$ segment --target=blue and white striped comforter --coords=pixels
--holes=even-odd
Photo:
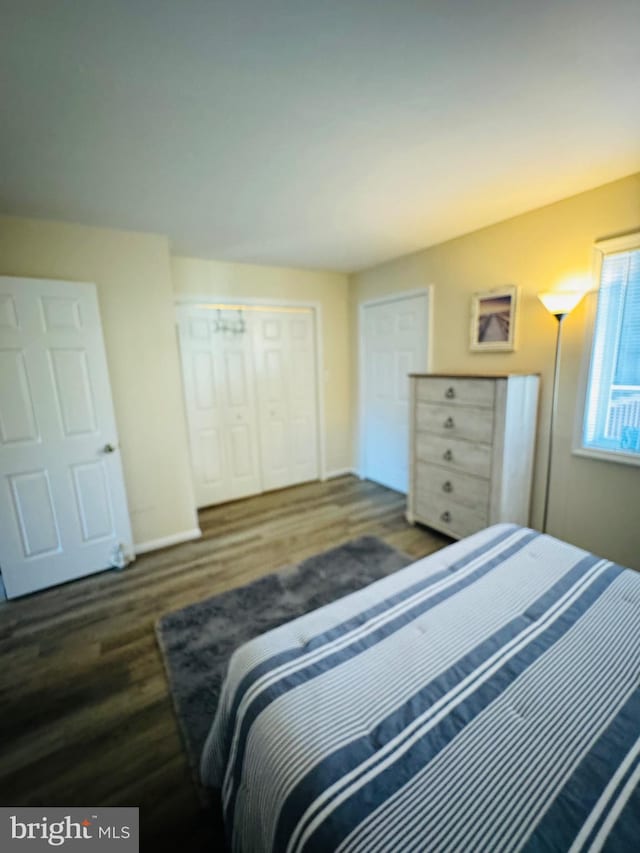
[[[514,525],[498,525],[453,545],[355,593],[248,642],[233,654],[217,714],[201,760],[204,784],[221,789],[227,830],[232,851],[306,851],[368,853],[375,851],[639,850],[640,842],[640,575],[552,538]]]

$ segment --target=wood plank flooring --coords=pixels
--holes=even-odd
[[[0,763],[0,805],[139,805],[143,850],[150,849],[158,838],[191,851],[218,848],[220,827],[200,807],[185,758],[153,629],[157,617],[364,534],[372,534],[417,558],[448,544],[449,540],[424,528],[408,526],[404,518],[405,496],[353,476],[320,483],[312,483],[208,509],[199,514],[203,539],[143,556],[123,572],[111,571],[22,599],[0,604],[0,705],[2,740]]]

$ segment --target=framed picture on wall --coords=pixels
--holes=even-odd
[[[475,293],[472,297],[471,316],[470,349],[474,351],[513,351],[515,347],[515,330],[518,290],[516,286],[507,286],[499,289]]]

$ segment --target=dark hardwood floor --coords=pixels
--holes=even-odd
[[[0,604],[0,699],[2,734],[0,769],[0,805],[132,805],[140,807],[142,850],[150,849],[157,839],[182,845],[184,850],[218,849],[219,827],[201,810],[182,748],[153,627],[158,616],[217,593],[361,535],[372,534],[417,558],[448,544],[447,539],[425,529],[406,524],[404,496],[353,476],[308,484],[204,510],[199,514],[203,537],[197,541],[142,556],[126,570],[108,572],[15,601]]]

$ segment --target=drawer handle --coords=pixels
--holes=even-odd
[[[455,427],[454,421],[452,417],[448,417],[444,423],[444,428],[449,429],[451,429]]]
[[[447,493],[451,493],[453,491],[453,487],[451,482],[450,481],[446,481],[442,486],[442,490]]]
[[[449,387],[446,391],[444,396],[448,399],[454,399],[456,395],[455,394],[455,390],[453,387]]]
[[[441,517],[440,517],[443,522],[448,523],[451,521],[451,515],[449,511],[444,511],[441,515]]]
[[[447,461],[451,461],[453,459],[453,455],[452,451],[448,448],[443,455],[443,459]]]

